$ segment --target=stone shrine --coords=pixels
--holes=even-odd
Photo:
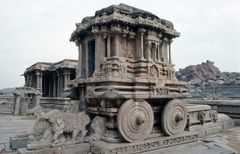
[[[65,90],[67,86],[67,85],[71,80],[75,79],[77,66],[77,62],[76,60],[64,59],[64,60],[57,62],[53,63],[43,62],[39,62],[34,64],[25,70],[24,74],[25,80],[25,86],[34,88],[40,91],[41,92],[43,97],[63,97],[64,88]]]

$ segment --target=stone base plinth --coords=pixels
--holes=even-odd
[[[108,143],[101,141],[99,141],[93,142],[91,146],[90,147],[90,151],[95,154],[101,154],[99,153],[110,154],[127,154],[140,153],[152,151],[160,149],[177,145],[189,143],[194,142],[198,140],[198,134],[188,133],[179,136],[169,137],[162,137],[150,139],[144,141],[133,143]]]
[[[20,137],[10,137],[10,147],[12,150],[16,150],[21,148],[25,148],[27,146],[28,136],[22,136]]]

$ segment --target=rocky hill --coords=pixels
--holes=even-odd
[[[14,92],[16,88],[7,88],[3,89],[0,89],[0,96],[3,95],[13,95],[13,91]]]
[[[207,61],[200,64],[187,66],[186,68],[182,69],[179,70],[176,74],[177,78],[180,80],[188,82],[190,84],[199,86],[202,85],[240,85],[240,73],[232,72],[221,72],[214,64],[214,62],[207,60]]]

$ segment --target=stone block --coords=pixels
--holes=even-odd
[[[221,126],[220,125],[216,125],[212,127],[207,127],[205,131],[205,135],[207,136],[213,134],[219,133],[221,130]]]
[[[64,154],[87,154],[89,150],[90,146],[91,145],[87,143],[83,143],[81,144],[77,144],[68,146],[64,146],[62,151],[63,153]]]
[[[20,115],[27,115],[28,108],[29,102],[24,99],[20,99],[22,100],[20,104]]]
[[[240,119],[233,119],[233,120],[235,124],[235,126],[240,126]]]
[[[10,137],[10,148],[14,150],[16,150],[20,148],[24,148],[27,147],[27,143],[28,137],[26,136],[22,136],[24,137]]]
[[[213,122],[202,125],[195,125],[190,127],[190,132],[194,133],[192,132],[194,132],[198,134],[200,138],[201,137],[206,136],[212,134],[214,134],[220,132],[221,128],[221,125],[218,123],[211,123]]]
[[[235,124],[234,120],[227,115],[225,114],[218,114],[218,120],[219,118],[218,122],[221,126],[222,129],[227,129],[231,128],[235,126]]]
[[[0,144],[0,153],[2,153],[5,149],[5,145],[4,144]]]

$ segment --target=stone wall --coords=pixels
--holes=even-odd
[[[14,96],[12,95],[0,95],[0,113],[12,113],[13,109]]]
[[[221,85],[203,86],[200,87],[192,85],[189,85],[189,88],[191,93],[193,97],[205,97],[222,98],[226,98],[239,99],[240,97],[240,85],[235,85],[229,86]]]
[[[40,100],[40,104],[43,108],[48,109],[57,109],[61,110],[66,109],[69,107],[71,101],[70,98],[58,98],[46,97],[42,97]]]

